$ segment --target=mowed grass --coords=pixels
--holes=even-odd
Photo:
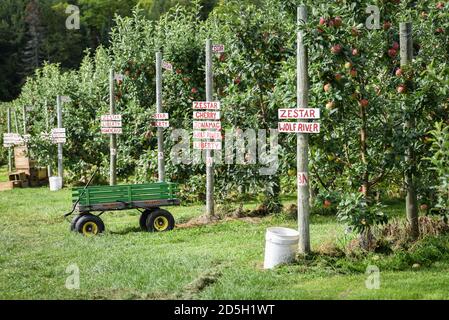
[[[69,223],[62,218],[63,214],[71,209],[70,189],[52,193],[45,188],[32,189],[18,189],[0,193],[0,299],[246,299],[445,299],[449,297],[449,263],[439,261],[428,268],[411,269],[399,272],[381,271],[381,288],[377,290],[367,290],[365,283],[367,275],[360,273],[343,274],[329,267],[307,269],[299,265],[283,266],[273,270],[262,270],[266,227],[283,226],[296,228],[296,222],[281,216],[269,217],[255,221],[229,221],[213,225],[175,230],[171,232],[149,234],[138,229],[138,211],[106,213],[102,216],[106,226],[106,232],[100,236],[88,238],[69,231]],[[311,236],[313,249],[326,242],[341,239],[344,227],[332,217],[313,216],[311,220]],[[169,208],[178,221],[184,222],[203,213],[203,206]],[[77,265],[80,273],[80,289],[70,290],[65,287],[67,277],[71,275],[65,271],[72,265]],[[392,209],[403,210],[401,205]]]

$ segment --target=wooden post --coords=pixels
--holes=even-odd
[[[58,143],[58,175],[62,180],[62,185],[63,183],[63,143]],[[62,117],[62,100],[61,96],[57,96],[57,127],[59,128],[63,128]]]
[[[25,104],[22,108],[23,116],[23,134],[26,135],[27,133],[27,122],[26,111],[27,113],[26,108],[26,107]]]
[[[410,234],[413,239],[419,238],[418,211],[417,202],[417,198],[414,180],[414,173],[416,168],[415,163],[415,157],[413,148],[410,143],[406,150],[405,158],[408,168],[405,173],[405,186],[407,191],[406,200],[406,213],[408,221],[410,224]],[[404,23],[400,23],[400,48],[401,66],[405,66],[410,64],[413,58],[412,24],[409,22]],[[405,130],[410,131],[415,130],[415,119],[412,114],[410,114],[404,124]]]
[[[49,118],[48,105],[47,100],[45,100],[45,110],[46,128],[47,134],[50,134],[50,122]],[[48,177],[50,177],[52,176],[51,161],[51,157],[49,157],[49,162],[47,168]]]
[[[207,163],[212,156],[212,150],[206,150],[206,214],[210,217],[214,216],[214,178],[213,174],[214,170],[214,166],[213,161],[211,163]],[[209,38],[206,41],[206,101],[211,102],[213,101],[213,67],[212,56],[213,55],[212,48],[212,42]]]
[[[157,113],[163,113],[162,98],[162,52],[156,52],[156,103]],[[157,131],[158,155],[158,178],[159,182],[164,182],[165,178],[165,164],[164,145],[163,128],[158,126]]]
[[[13,168],[12,153],[12,147],[9,147],[8,150],[8,172],[12,172]],[[12,129],[11,128],[11,110],[9,106],[7,109],[7,132],[10,133],[11,133]]]
[[[18,133],[20,133],[19,128],[18,122],[18,118],[17,113],[15,108],[13,112],[14,114],[14,118],[16,133],[20,134]]]
[[[116,185],[116,171],[117,151],[117,147],[116,134],[110,134],[110,185],[112,186]],[[115,114],[115,95],[114,88],[115,74],[113,69],[110,69],[109,83],[110,91],[110,113],[111,115]]]
[[[307,254],[311,252],[310,243],[309,216],[309,188],[308,183],[300,183],[299,175],[306,176],[308,182],[308,135],[300,133],[297,136],[297,192],[298,220],[299,242],[299,252],[302,254]],[[297,38],[297,108],[308,108],[308,53],[303,41],[304,31],[298,31]],[[305,5],[300,5],[297,10],[297,24],[301,25],[307,22],[307,9]]]

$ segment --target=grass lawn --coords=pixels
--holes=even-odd
[[[53,193],[44,188],[32,189],[20,189],[0,192],[0,299],[7,299],[200,299],[442,299],[449,298],[449,262],[440,261],[427,268],[413,269],[398,272],[381,270],[381,289],[371,291],[365,287],[366,274],[362,273],[343,273],[328,267],[307,269],[299,265],[284,266],[268,271],[262,269],[265,231],[268,226],[285,226],[295,228],[296,222],[279,216],[265,218],[257,222],[239,220],[157,234],[150,234],[138,230],[138,213],[131,211],[103,214],[107,232],[100,236],[89,238],[68,231],[69,224],[60,217],[70,209],[70,190]],[[332,217],[313,216],[311,220],[311,236],[313,248],[317,248],[321,243],[342,237],[344,227]],[[204,206],[189,206],[170,209],[177,220],[182,222],[202,213]],[[67,278],[66,267],[75,263],[80,269],[80,289],[70,290],[64,286]],[[389,206],[389,210],[396,215],[402,214],[403,209],[400,203]]]

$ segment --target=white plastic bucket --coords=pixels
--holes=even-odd
[[[273,268],[278,265],[284,263],[288,263],[294,260],[296,253],[298,249],[299,233],[298,231],[293,229],[281,227],[272,227],[267,229],[266,234],[265,256],[264,263],[264,269],[269,269]]]
[[[62,189],[62,178],[57,176],[55,177],[50,177],[49,180],[50,191],[57,191]]]

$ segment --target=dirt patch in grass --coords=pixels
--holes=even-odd
[[[197,295],[208,287],[212,285],[217,282],[222,273],[220,270],[211,270],[202,274],[197,278],[186,286],[183,294],[182,295],[182,299],[194,299],[196,295]]]

